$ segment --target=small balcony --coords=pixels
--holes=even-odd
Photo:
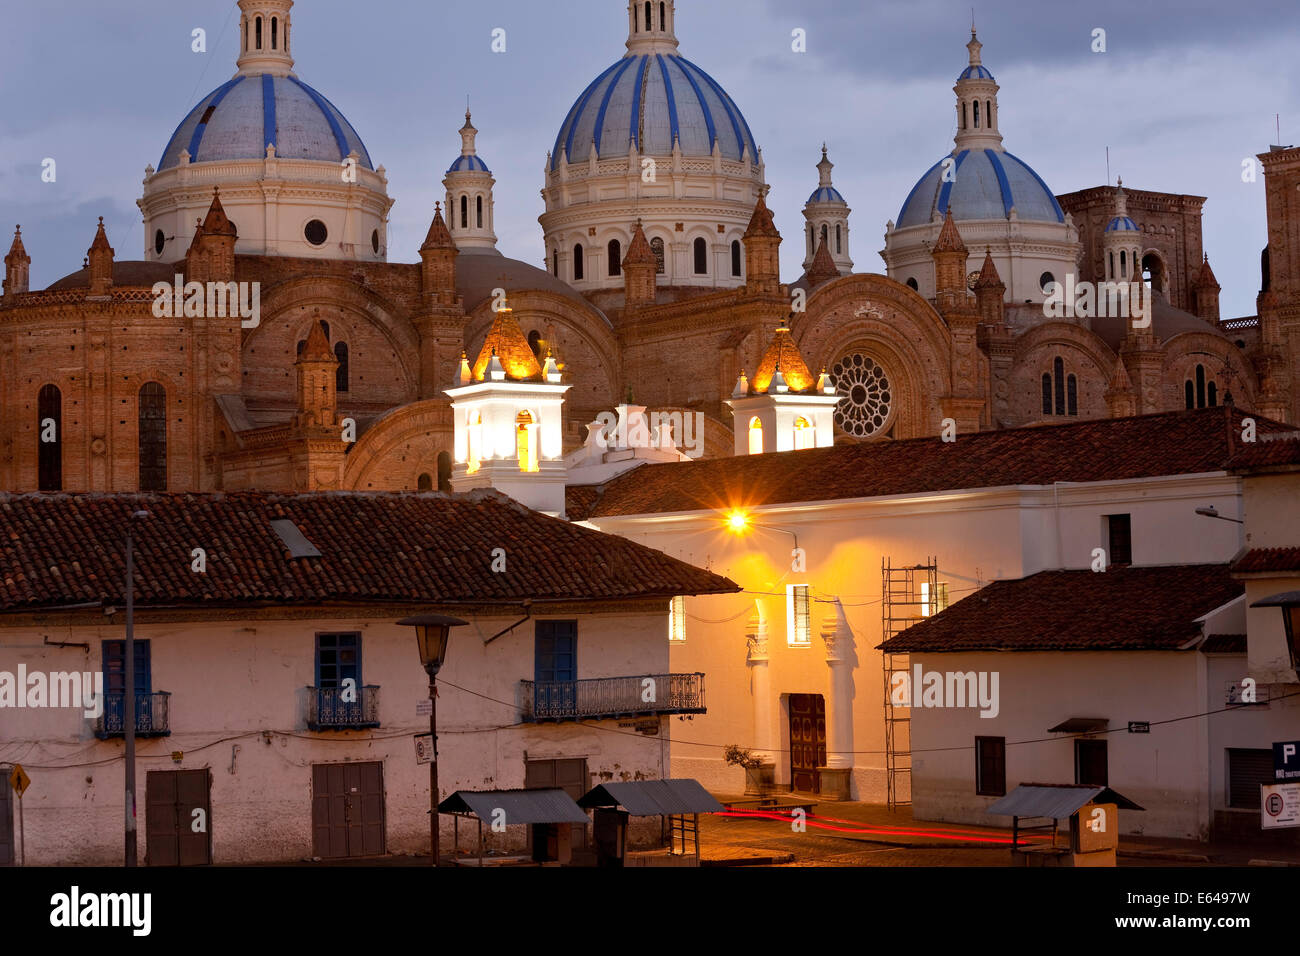
[[[367,686],[356,688],[355,692],[339,687],[313,687],[307,687],[307,725],[310,730],[321,731],[369,729],[379,728],[379,686]],[[344,695],[356,697],[352,700],[345,700]]]
[[[169,716],[169,701],[171,694],[167,692],[159,692],[135,697],[135,725],[134,732],[136,737],[162,737],[170,735]],[[95,736],[100,739],[124,737],[126,726],[126,699],[123,693],[103,695],[103,714],[95,720],[94,730]]]
[[[666,674],[548,682],[522,680],[523,721],[528,722],[569,721],[681,714],[705,714],[704,673]]]

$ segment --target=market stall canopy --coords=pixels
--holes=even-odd
[[[1057,820],[1067,818],[1089,803],[1115,804],[1119,809],[1134,810],[1145,809],[1108,787],[1091,785],[1024,784],[986,808],[989,814],[1019,817],[1039,817]]]
[[[440,813],[472,815],[489,824],[499,818],[498,813],[504,811],[504,821],[507,825],[568,823],[585,824],[589,822],[587,815],[567,793],[558,789],[532,790],[456,791],[437,806]]]
[[[694,779],[648,780],[600,784],[579,799],[578,805],[585,808],[619,806],[634,816],[663,816],[683,814],[722,812],[725,808]]]

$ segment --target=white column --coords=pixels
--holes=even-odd
[[[852,665],[855,658],[853,637],[840,602],[836,600],[833,615],[823,622],[821,635],[826,647],[828,667],[830,671],[829,691],[826,709],[827,715],[827,768],[851,770],[854,764],[853,694],[854,690]]]
[[[746,632],[747,644],[747,663],[750,669],[751,685],[754,713],[754,753],[768,763],[775,763],[776,739],[773,732],[773,706],[770,685],[768,634],[768,624],[760,603],[756,601],[754,614],[749,620]]]

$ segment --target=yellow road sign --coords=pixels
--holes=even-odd
[[[19,798],[21,798],[31,782],[21,765],[15,764],[13,769],[9,777],[9,783]]]

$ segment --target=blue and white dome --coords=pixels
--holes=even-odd
[[[551,169],[555,171],[563,157],[571,161],[585,161],[593,142],[600,158],[625,155],[634,143],[641,154],[670,155],[676,139],[685,157],[710,157],[716,141],[724,159],[740,161],[746,150],[752,162],[757,162],[757,146],[747,122],[730,96],[703,70],[677,53],[629,54],[612,65],[590,84],[568,113],[552,149]]]
[[[1032,168],[1010,153],[986,148],[981,150],[961,149],[932,166],[911,190],[899,213],[897,228],[925,225],[946,214],[950,207],[955,221],[1008,219],[1014,207],[1019,220],[1064,223],[1064,214],[1052,192]],[[945,160],[953,158],[952,174],[945,178]]]
[[[985,67],[979,64],[972,64],[965,69],[958,77],[958,81],[973,79],[995,80],[993,74]]]
[[[477,172],[490,173],[490,170],[481,158],[475,155],[460,155],[448,169],[446,173],[467,172]]]
[[[359,155],[358,165],[374,170],[366,147],[348,120],[321,94],[292,75],[284,76],[265,73],[237,76],[204,97],[177,127],[159,162],[159,172],[179,165],[181,151],[188,150],[191,163],[264,158],[268,144],[274,144],[278,158],[315,160],[341,163],[355,150]]]
[[[1107,224],[1104,230],[1106,232],[1125,232],[1129,231],[1136,232],[1140,231],[1138,226],[1132,219],[1125,215],[1112,218]]]
[[[820,187],[811,194],[808,200],[809,203],[832,202],[846,202],[841,193],[833,187]]]

